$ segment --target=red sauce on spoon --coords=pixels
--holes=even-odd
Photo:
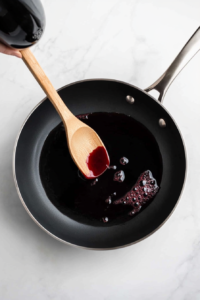
[[[108,154],[105,148],[101,146],[99,146],[88,155],[87,160],[86,162],[89,170],[90,170],[90,174],[89,175],[85,175],[86,178],[91,179],[100,176],[109,166],[110,162]]]

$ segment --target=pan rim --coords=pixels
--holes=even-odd
[[[154,234],[158,230],[165,224],[172,215],[180,201],[185,186],[187,175],[187,155],[186,148],[183,137],[179,128],[174,119],[168,111],[163,105],[162,103],[157,100],[147,92],[141,89],[136,86],[126,82],[114,79],[98,78],[91,78],[73,82],[61,87],[56,91],[59,91],[67,87],[84,82],[91,81],[110,81],[127,85],[136,89],[146,94],[147,95],[165,110],[170,117],[174,123],[178,131],[181,138],[185,155],[185,170],[184,179],[181,191],[176,203],[174,207],[170,213],[160,225],[154,230],[145,236],[131,243],[126,244],[121,246],[105,248],[95,248],[82,246],[71,243],[64,240],[60,238],[53,234],[39,223],[38,221],[33,215],[28,208],[21,194],[20,189],[18,185],[15,167],[16,153],[19,138],[27,121],[37,108],[46,100],[47,100],[47,96],[44,98],[33,108],[25,119],[21,126],[16,138],[13,151],[12,167],[13,171],[13,177],[18,196],[23,206],[28,214],[35,223],[44,231],[49,235],[55,239],[63,243],[74,247],[79,248],[90,250],[102,251],[107,250],[114,250],[124,248],[138,243]]]

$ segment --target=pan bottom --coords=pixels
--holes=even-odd
[[[50,132],[44,144],[41,154],[39,167],[41,180],[45,191],[49,199],[59,211],[71,218],[79,222],[95,226],[110,226],[126,222],[134,217],[130,214],[132,207],[128,205],[123,205],[123,201],[120,205],[114,205],[114,203],[125,195],[134,185],[141,174],[147,170],[151,171],[160,188],[161,183],[163,166],[161,153],[156,139],[146,127],[131,117],[124,114],[103,112],[105,113],[93,113],[78,116],[82,119],[82,121],[94,129],[101,138],[109,154],[111,167],[105,173],[95,180],[86,180],[80,173],[72,160],[68,150],[64,128],[62,122]],[[118,172],[123,175],[123,180],[115,180]],[[140,214],[147,205],[152,201],[150,201],[141,208]]]

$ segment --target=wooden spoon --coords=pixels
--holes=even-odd
[[[93,178],[97,177],[103,173],[109,166],[110,162],[108,154],[106,149],[103,143],[97,133],[91,128],[82,122],[72,114],[70,110],[66,106],[60,97],[48,78],[32,53],[29,48],[25,48],[27,49],[21,50],[23,60],[48,97],[51,102],[54,106],[61,118],[63,122],[65,129],[67,138],[68,146],[71,156],[74,161],[79,169],[83,174],[87,178]]]

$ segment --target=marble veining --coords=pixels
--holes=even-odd
[[[1,91],[0,112],[0,138],[0,221],[1,243],[0,252],[1,262],[0,285],[0,300],[45,300],[50,299],[59,300],[122,299],[149,300],[153,299],[166,300],[200,300],[200,204],[199,197],[200,175],[200,140],[199,136],[200,120],[200,91],[199,87],[200,69],[200,54],[196,55],[173,83],[166,95],[164,104],[176,121],[181,130],[187,148],[188,164],[187,182],[179,204],[172,216],[162,228],[149,238],[138,244],[119,250],[103,252],[87,251],[64,245],[53,239],[40,229],[30,218],[22,206],[16,192],[12,176],[12,154],[15,138],[26,116],[40,100],[44,98],[44,94],[21,60],[16,58],[0,55],[0,87]],[[33,48],[33,52],[57,89],[73,81],[91,78],[115,78],[145,88],[157,79],[165,70],[199,25],[199,16],[200,4],[199,0],[162,0],[88,0],[64,1],[43,0],[47,21],[46,31],[40,43]]]

